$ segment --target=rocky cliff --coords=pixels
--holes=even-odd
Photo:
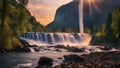
[[[78,0],[73,0],[73,1],[67,4],[63,5],[57,9],[55,17],[53,21],[52,23],[51,21],[51,23],[47,25],[47,29],[50,31],[56,31],[54,30],[59,31],[57,30],[62,31],[63,28],[65,28],[69,29],[74,32],[75,30],[80,31],[78,30],[79,28],[79,15],[78,17],[79,13],[79,4]],[[106,0],[96,0],[95,2],[99,9],[100,10],[96,10],[94,5],[92,8],[92,14],[90,14],[89,4],[84,1],[84,28],[90,28],[92,30],[97,27],[97,28],[104,23],[106,23],[107,18],[109,13],[111,13],[113,9],[114,8],[119,5],[120,5],[120,1],[119,0],[113,1],[115,0],[108,0],[110,1]]]

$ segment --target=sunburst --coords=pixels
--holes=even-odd
[[[89,4],[90,14],[91,15],[92,15],[92,11],[94,8],[98,11],[100,12],[100,11],[97,5],[97,2],[99,2],[99,0],[77,0],[79,1],[79,27],[80,25],[79,29],[81,34],[84,33],[83,20],[83,18],[84,14],[83,16],[84,12],[83,14],[84,5],[84,1],[86,1],[87,4]]]
[[[95,8],[99,13],[100,11],[100,10],[98,6],[97,5],[98,2],[99,4],[100,0],[84,0],[89,4],[90,14],[92,14],[92,10]]]

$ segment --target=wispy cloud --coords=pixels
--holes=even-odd
[[[45,25],[53,21],[56,10],[58,7],[71,1],[73,0],[29,0],[29,3],[27,7],[30,11],[32,14],[33,15],[34,15],[41,24]]]

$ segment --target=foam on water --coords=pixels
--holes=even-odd
[[[65,45],[76,46],[80,46],[84,45],[85,46],[89,45],[90,39],[91,41],[91,36],[89,34],[81,33],[83,34],[77,33],[48,33],[34,32],[28,32],[24,34],[19,38],[25,40],[27,42],[31,45],[43,46],[43,45],[47,46],[45,45]]]
[[[27,67],[25,68],[32,66],[32,63],[27,63],[23,64],[19,64],[13,68],[18,68],[25,67],[23,68]]]
[[[32,52],[35,52],[33,48],[30,48],[31,53]]]

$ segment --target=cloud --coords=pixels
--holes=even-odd
[[[32,14],[33,15],[34,15],[41,24],[45,25],[53,21],[55,14],[57,8],[62,5],[71,1],[73,0],[29,0],[29,3],[27,7],[30,11]]]

